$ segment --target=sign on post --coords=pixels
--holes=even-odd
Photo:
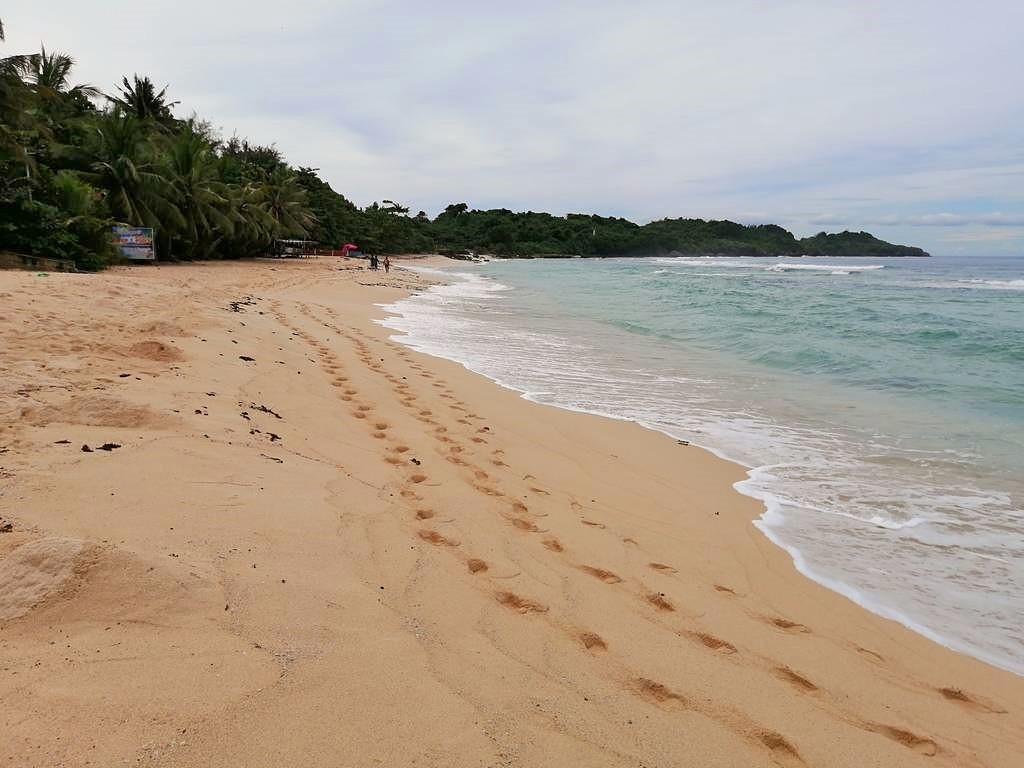
[[[147,227],[114,226],[112,230],[114,243],[124,258],[135,260],[155,260],[154,239],[154,229]]]

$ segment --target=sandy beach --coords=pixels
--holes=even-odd
[[[97,275],[0,272],[0,528],[0,610],[0,766],[816,766],[1020,766],[1024,752],[1024,679],[943,648],[807,580],[752,524],[762,509],[732,488],[743,469],[637,425],[539,406],[452,363],[409,351],[375,323],[383,304],[424,286],[425,278],[404,270],[371,274],[357,261],[318,259],[115,268]]]

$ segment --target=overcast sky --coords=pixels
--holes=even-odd
[[[277,145],[292,164],[318,167],[333,187],[361,205],[387,197],[433,214],[452,201],[487,207],[621,215],[640,222],[684,215],[782,224],[799,234],[861,228],[896,242],[920,245],[935,253],[1024,253],[1024,2],[1018,0],[961,2],[893,0],[602,2],[367,2],[335,0],[174,0],[6,0],[0,14],[7,29],[6,53],[37,50],[40,43],[71,53],[77,60],[76,79],[110,91],[123,74],[147,74],[179,101],[178,116],[196,113],[230,134]]]

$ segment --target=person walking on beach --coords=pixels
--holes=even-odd
[[[391,264],[389,255],[385,255],[383,262],[384,268],[386,273],[389,273]]]
[[[376,254],[370,254],[370,270],[378,270],[378,258]]]

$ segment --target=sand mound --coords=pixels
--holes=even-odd
[[[171,362],[183,360],[183,355],[181,351],[175,347],[158,341],[150,340],[133,344],[129,349],[129,354],[134,357],[161,362]]]
[[[99,396],[75,397],[64,404],[25,409],[22,414],[25,421],[38,426],[54,423],[75,424],[94,426],[136,428],[154,424],[160,420],[160,416],[147,407],[134,405],[115,398]]]
[[[172,322],[164,321],[156,321],[138,326],[138,331],[143,334],[160,336],[177,337],[182,337],[187,335],[185,330],[180,326]],[[157,343],[155,342],[144,342],[147,343]]]
[[[35,606],[62,590],[75,575],[77,560],[86,548],[85,542],[75,539],[52,537],[29,542],[16,548],[0,561],[0,621],[14,619],[27,613]]]

